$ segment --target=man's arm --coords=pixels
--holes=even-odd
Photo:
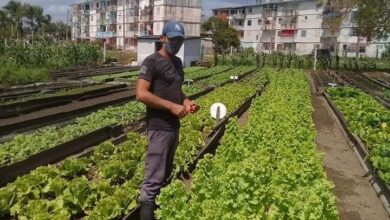
[[[150,107],[153,108],[170,111],[173,114],[179,117],[185,117],[188,113],[183,105],[179,105],[159,97],[150,92],[150,85],[151,85],[149,81],[143,79],[139,79],[137,80],[136,91],[136,100],[141,102]]]

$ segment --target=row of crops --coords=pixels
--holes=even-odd
[[[142,104],[134,101],[131,101],[126,104],[117,106],[113,106],[102,109],[88,115],[82,117],[76,118],[73,123],[63,126],[51,126],[42,128],[32,132],[17,135],[10,141],[0,144],[0,167],[13,164],[29,157],[30,156],[64,143],[89,133],[106,126],[112,126],[125,125],[139,119],[145,115],[145,109]],[[184,92],[188,95],[193,95],[204,90],[204,86],[198,86],[195,84],[184,88]],[[254,69],[250,67],[243,67],[232,70],[238,73],[246,72]],[[226,81],[231,73],[228,72],[225,78],[220,79],[224,82]]]
[[[36,100],[40,99],[61,97],[62,96],[72,95],[93,91],[99,89],[108,88],[113,86],[111,85],[97,84],[99,85],[80,86],[72,88],[61,89],[57,91],[53,92],[47,91],[43,91],[39,93],[32,94],[24,97],[17,98],[1,99],[0,97],[0,105],[8,105],[12,104],[19,103]]]
[[[127,213],[136,206],[139,187],[142,180],[144,163],[143,159],[146,147],[146,140],[138,134],[130,133],[127,141],[117,146],[110,143],[103,143],[96,148],[92,155],[80,158],[70,158],[56,165],[39,168],[29,174],[20,177],[15,181],[0,189],[0,217],[4,218],[11,217],[16,217],[20,219],[67,219],[71,218],[100,219],[114,219]],[[182,120],[182,128],[180,132],[180,144],[175,159],[176,172],[186,169],[186,165],[196,156],[199,149],[203,147],[206,139],[216,124],[209,116],[208,108],[202,108],[199,112]],[[229,113],[236,109],[249,97],[255,94],[265,82],[266,78],[261,72],[257,72],[246,81],[221,87],[198,99],[197,103],[201,106],[208,106],[216,101],[226,103]]]
[[[388,126],[390,125],[390,115],[389,111],[372,97],[363,92],[358,89],[349,87],[339,87],[337,88],[328,88],[327,92],[330,96],[332,101],[335,105],[342,113],[346,120],[348,126],[351,131],[359,136],[365,144],[369,153],[369,159],[377,170],[380,178],[390,185],[390,131]]]
[[[158,204],[160,208],[157,212],[158,219],[190,219],[194,216],[201,216],[205,219],[337,219],[338,215],[334,197],[332,193],[332,184],[328,181],[322,165],[322,155],[317,152],[314,140],[316,134],[311,116],[313,112],[309,88],[305,74],[301,71],[289,70],[278,72],[269,69],[270,85],[264,94],[253,102],[250,112],[249,121],[244,127],[239,127],[236,120],[230,122],[215,157],[209,155],[199,162],[192,179],[189,189],[183,182],[176,180],[162,191],[158,199]]]
[[[195,114],[191,114],[181,120],[178,149],[175,156],[173,176],[191,171],[190,179],[186,182],[176,179],[162,190],[157,199],[159,208],[156,212],[157,219],[192,219],[196,216],[206,219],[338,219],[338,212],[332,190],[334,186],[328,179],[323,167],[323,156],[317,150],[315,142],[316,133],[312,119],[313,109],[308,81],[304,71],[292,69],[279,70],[266,68],[258,71],[254,66],[218,66],[210,68],[194,67],[185,69],[186,78],[195,80],[183,86],[183,92],[190,96],[203,91],[211,85],[216,87],[195,101],[202,108]],[[130,132],[122,143],[98,142],[91,152],[67,158],[56,164],[39,167],[0,188],[0,219],[118,219],[129,213],[137,207],[140,187],[143,180],[147,142],[146,137],[142,133]],[[76,119],[69,124],[45,127],[31,132],[17,135],[0,145],[0,168],[11,166],[32,156],[107,126],[126,125],[144,118],[146,108],[141,103],[130,101],[125,104],[105,108]],[[387,110],[368,95],[354,88],[340,87],[327,90],[334,103],[347,119],[348,127],[366,143],[370,154],[369,158],[385,182],[390,184],[390,154],[389,129],[390,117]],[[264,93],[254,99],[250,108],[248,120],[244,126],[233,117],[229,122],[215,156],[208,154],[198,162],[194,171],[190,167],[217,129],[218,123],[210,117],[209,107],[218,101],[226,105],[229,115],[239,108],[250,98],[256,95],[261,89],[265,89]],[[25,101],[61,94],[74,94],[90,88],[98,88],[105,85],[95,85],[83,88],[67,89],[54,93],[33,95],[19,100]],[[133,80],[137,79],[137,71],[89,78],[102,83],[108,79]],[[247,77],[233,84],[230,76]]]
[[[189,67],[184,69],[186,79],[196,79],[200,77],[205,77],[210,76],[221,73],[229,69],[233,68],[229,66],[216,66],[211,68],[197,67]],[[88,79],[95,81],[103,82],[110,81],[127,81],[136,80],[138,76],[138,71],[130,71],[132,72],[127,72],[115,74],[110,74],[98,76],[91,77]]]
[[[36,82],[50,80],[49,71],[55,69],[62,69],[90,65],[96,65],[101,55],[101,51],[97,45],[91,44],[74,44],[70,43],[68,44],[61,44],[48,46],[46,45],[30,45],[26,46],[20,45],[14,45],[1,48],[0,53],[0,84],[15,84]]]

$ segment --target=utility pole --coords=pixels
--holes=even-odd
[[[69,9],[67,9],[67,15],[66,30],[66,41],[68,41],[69,26]]]
[[[126,0],[125,1],[123,8],[123,28],[122,26],[123,30],[123,54],[125,51],[125,38],[126,40],[125,36],[126,30],[125,31],[126,27],[126,22],[125,24],[126,18],[125,19],[126,14],[126,10],[128,1]]]
[[[315,48],[314,55],[314,65],[313,70],[316,71],[317,59],[317,48]]]

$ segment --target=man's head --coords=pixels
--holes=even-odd
[[[164,45],[163,47],[167,50],[168,53],[172,55],[176,55],[179,51],[184,41],[185,32],[184,27],[183,25],[175,21],[171,21],[167,23],[166,23],[163,29],[162,34],[160,38]]]

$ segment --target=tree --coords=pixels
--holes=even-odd
[[[0,37],[2,38],[6,38],[10,36],[10,31],[9,33],[8,27],[9,27],[11,22],[6,11],[2,10],[0,10]]]
[[[353,14],[351,22],[356,26],[357,34],[360,36],[364,36],[369,38],[367,39],[377,39],[385,37],[390,33],[390,1],[386,0],[328,0],[324,12],[324,22],[325,28],[335,31],[339,30],[343,20],[347,19],[349,17]]]
[[[216,17],[210,17],[206,22],[202,24],[202,27],[204,31],[210,31],[212,35],[212,40],[214,55],[214,62],[216,66],[218,63],[218,54],[223,54],[232,47],[238,48],[240,46],[240,42],[238,37],[237,32],[234,28],[230,27],[229,24]]]
[[[8,4],[3,7],[7,12],[11,21],[12,25],[11,31],[12,35],[15,31],[16,32],[16,36],[18,40],[19,36],[23,34],[22,23],[22,19],[25,13],[25,7],[19,2],[12,0],[8,3]]]
[[[7,3],[3,8],[3,10],[0,9],[0,38],[15,38],[15,35],[18,40],[21,38],[33,40],[39,38],[46,41],[48,38],[52,38],[48,40],[55,40],[53,39],[61,40],[66,39],[67,34],[66,32],[71,29],[61,21],[56,23],[52,22],[52,18],[49,14],[44,15],[44,11],[42,7],[28,4],[27,3],[23,4],[18,1],[12,0]],[[25,34],[32,34],[30,39],[30,35]],[[68,31],[68,36],[70,35]]]
[[[43,16],[43,10],[42,8],[38,6],[34,6],[26,4],[25,5],[25,14],[29,21],[28,23],[31,29],[32,38],[32,42],[33,42],[34,36],[34,32],[36,31],[37,25],[37,20],[41,17]]]
[[[370,39],[376,38],[377,39],[387,37],[390,32],[390,1],[386,0],[359,0],[357,4],[357,19],[356,21],[358,25],[358,31],[359,35],[368,37]]]

